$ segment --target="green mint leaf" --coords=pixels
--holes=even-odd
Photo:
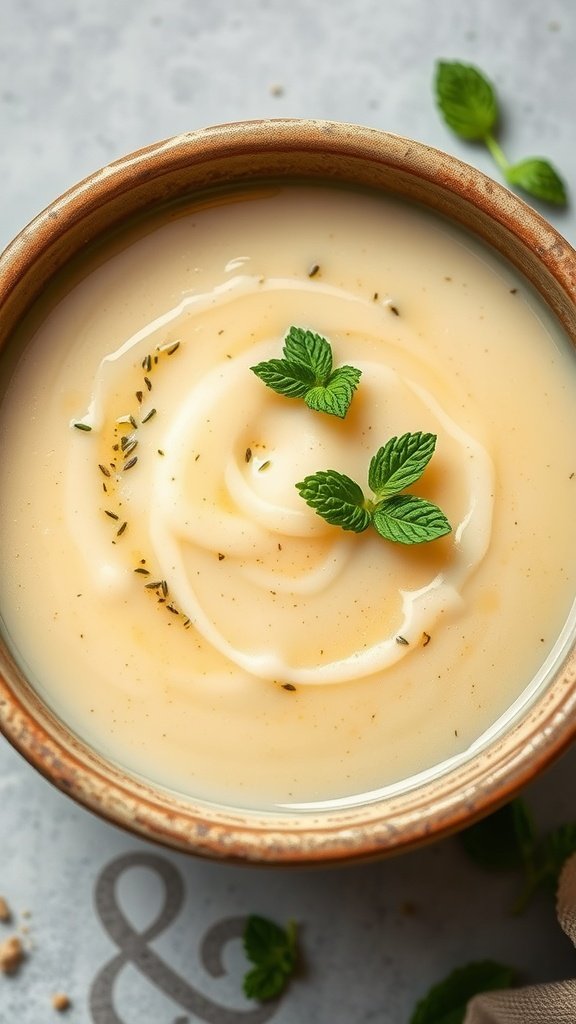
[[[292,326],[286,335],[283,353],[288,362],[300,365],[310,370],[316,382],[325,382],[332,371],[333,361],[331,345],[325,338],[308,330]]]
[[[277,949],[283,949],[288,942],[286,930],[268,918],[257,915],[250,915],[247,920],[243,938],[244,947],[247,956],[250,961],[257,964],[266,962],[271,952]]]
[[[436,444],[436,435],[418,432],[404,434],[398,437],[393,437],[375,454],[370,463],[368,480],[370,487],[379,501],[397,494],[419,479],[431,458]]]
[[[292,326],[287,333],[283,350],[284,359],[274,359],[254,365],[251,370],[269,387],[277,393],[290,398],[303,398],[311,409],[344,418],[348,410],[361,375],[361,371],[351,366],[344,366],[333,370],[332,346],[325,338],[311,331]]]
[[[297,962],[297,949],[296,926],[292,921],[285,929],[268,919],[257,915],[250,915],[247,920],[244,935],[244,946],[247,958],[256,966],[244,976],[244,991],[247,997],[261,1001],[273,999],[283,991],[295,970]]]
[[[309,506],[330,524],[339,526],[343,529],[360,533],[367,529],[371,522],[371,515],[364,505],[364,496],[360,487],[351,478],[334,470],[316,472],[295,485],[300,494]]]
[[[334,370],[324,385],[318,385],[310,389],[305,396],[306,404],[313,410],[335,415],[341,418],[345,417],[360,379],[361,371],[350,366],[344,366]]]
[[[334,470],[319,471],[295,485],[304,500],[329,523],[356,532],[362,532],[372,524],[380,535],[388,540],[409,545],[432,541],[451,532],[451,526],[443,512],[433,503],[413,495],[397,493],[420,478],[435,449],[436,435],[417,432],[394,437],[376,453],[369,465],[369,483],[374,493],[374,499],[366,500],[360,486],[347,476]],[[306,397],[316,403],[314,408],[324,408],[327,389],[314,388]],[[333,375],[346,372],[355,375],[360,373],[349,367],[343,367]]]
[[[566,205],[568,200],[565,185],[553,166],[543,158],[527,158],[506,168],[505,176],[508,183],[521,189],[528,194],[536,198],[558,206]]]
[[[258,364],[250,368],[266,385],[277,393],[290,398],[304,398],[314,382],[311,372],[300,365],[290,363],[286,360],[280,359],[274,359]]]
[[[565,862],[576,850],[576,822],[562,824],[542,838],[538,838],[533,820],[523,799],[515,799],[491,815],[460,833],[460,840],[467,855],[480,866],[491,871],[520,870],[523,874],[523,888],[512,909],[514,913],[519,913],[526,909],[534,895],[541,889],[555,891],[560,873]]]
[[[389,540],[408,545],[427,542],[437,539],[451,532],[451,527],[444,513],[434,504],[413,495],[396,495],[380,503],[374,510],[372,516],[373,524],[380,535]]]
[[[452,130],[461,137],[470,140],[484,140],[486,136],[494,127],[498,118],[498,106],[495,92],[491,84],[477,68],[457,62],[439,61],[437,65],[435,83],[437,103],[445,121]]]
[[[243,989],[247,998],[265,1002],[274,998],[280,994],[286,986],[288,978],[286,974],[280,967],[271,966],[256,966],[245,974],[243,985]]]
[[[516,799],[467,829],[460,834],[460,840],[466,853],[476,864],[490,871],[504,871],[522,868],[532,863],[536,842],[536,834],[533,820],[524,801],[520,799]]]
[[[455,970],[444,980],[430,989],[428,993],[417,1005],[410,1019],[410,1024],[461,1024],[464,1020],[468,1001],[479,993],[507,988],[516,982],[516,973],[512,968],[489,960],[469,964]]]
[[[439,61],[436,66],[435,87],[438,106],[446,122],[455,133],[467,140],[483,141],[509,184],[519,188],[535,198],[560,206],[568,204],[567,193],[564,183],[552,165],[544,158],[527,158],[515,164],[510,164],[493,134],[499,113],[496,93],[491,83],[477,68],[457,62]]]

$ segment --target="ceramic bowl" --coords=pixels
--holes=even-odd
[[[364,127],[310,120],[285,120],[229,124],[182,135],[130,155],[93,174],[57,200],[20,233],[0,259],[0,347],[56,273],[73,261],[87,243],[136,214],[168,200],[193,195],[213,186],[242,187],[262,180],[335,182],[364,187],[417,202],[449,218],[489,244],[527,277],[576,343],[576,254],[549,224],[514,195],[470,166],[428,146]],[[2,642],[0,646],[0,730],[28,761],[62,791],[102,817],[141,836],[181,850],[224,860],[274,864],[303,864],[358,861],[408,849],[461,828],[505,802],[564,750],[576,732],[576,657],[573,646],[562,655],[547,686],[493,741],[455,768],[412,789],[367,805],[321,813],[261,813],[215,807],[177,797],[119,770],[80,741],[40,700]]]

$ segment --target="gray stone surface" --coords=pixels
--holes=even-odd
[[[515,964],[529,981],[574,974],[573,950],[555,924],[551,898],[540,897],[521,919],[507,912],[518,885],[514,877],[489,877],[466,860],[456,838],[388,862],[354,869],[268,872],[206,863],[165,852],[123,834],[79,809],[35,774],[4,742],[0,742],[0,890],[9,900],[32,948],[17,978],[0,977],[0,1024],[36,1024],[58,1018],[50,1005],[50,993],[64,988],[75,1003],[67,1018],[75,1024],[179,1024],[257,1020],[239,993],[244,965],[235,919],[253,911],[301,922],[307,969],[271,1017],[280,1024],[403,1024],[419,994],[457,964],[489,956]],[[170,135],[216,122],[266,116],[314,116],[359,122],[410,136],[449,150],[492,173],[492,162],[482,149],[459,142],[440,124],[430,86],[435,59],[445,57],[471,61],[486,69],[499,88],[505,114],[502,141],[511,158],[543,153],[554,161],[576,191],[576,146],[574,141],[576,16],[573,0],[490,0],[465,4],[458,0],[292,0],[167,0],[162,4],[148,0],[0,0],[0,248],[40,209],[79,178],[125,152]],[[576,817],[574,786],[576,752],[572,751],[526,793],[541,826]],[[107,880],[117,858],[131,855],[118,882],[118,899],[134,932],[146,932],[161,914],[168,890],[174,915],[120,967],[113,996],[104,970],[119,952],[112,937],[120,912]],[[223,976],[213,977],[214,962],[201,947],[205,934],[224,918]],[[574,244],[576,237],[572,212],[548,215]],[[172,991],[167,996],[149,976],[154,972]],[[247,1014],[225,1016],[224,1006]],[[11,930],[0,923],[0,941]]]

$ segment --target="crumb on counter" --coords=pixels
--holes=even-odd
[[[6,900],[0,895],[0,922],[6,923],[10,922],[12,918],[12,914],[9,906]]]
[[[14,935],[8,938],[0,944],[0,971],[5,974],[15,974],[18,970],[25,956],[24,950],[20,938]]]
[[[55,993],[52,997],[52,1005],[55,1010],[59,1012],[64,1012],[69,1009],[71,1005],[71,1001],[67,994],[61,992],[59,993]]]

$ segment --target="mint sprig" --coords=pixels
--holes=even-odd
[[[522,874],[523,882],[521,891],[513,907],[514,913],[519,913],[526,908],[535,894],[541,890],[555,891],[564,862],[576,851],[576,822],[569,822],[558,826],[543,836],[539,836],[525,802],[517,798],[486,818],[461,833],[461,842],[468,856],[481,867],[491,871],[519,870]]]
[[[458,62],[439,61],[436,66],[435,85],[437,104],[446,123],[458,136],[469,141],[480,141],[486,145],[508,184],[521,189],[531,196],[555,205],[566,205],[568,200],[564,182],[549,161],[540,157],[530,157],[514,164],[509,162],[497,141],[495,133],[499,117],[499,108],[495,89],[488,79],[476,67]]]
[[[434,504],[417,496],[399,493],[420,478],[431,458],[436,446],[436,435],[418,432],[391,438],[373,457],[370,463],[368,479],[373,495],[367,499],[359,485],[349,477],[335,470],[318,471],[294,485],[308,505],[330,524],[359,533],[372,525],[384,539],[408,545],[433,541],[451,532],[451,527],[444,513]]]
[[[361,370],[347,365],[334,369],[332,348],[327,339],[309,330],[292,326],[285,337],[282,359],[271,359],[250,368],[265,384],[277,393],[286,397],[303,399],[311,409],[344,418],[348,410],[361,376]]]
[[[296,968],[298,955],[297,944],[297,930],[294,922],[289,922],[285,929],[272,921],[259,915],[250,915],[247,920],[243,938],[246,955],[249,961],[255,965],[245,976],[243,988],[247,997],[263,1002],[273,999],[283,991]]]
[[[468,964],[455,970],[442,981],[431,988],[417,1005],[408,1024],[462,1024],[465,1018],[468,1001],[473,997],[483,992],[499,990],[510,987],[517,981],[517,974],[514,969],[491,960],[486,960]]]

